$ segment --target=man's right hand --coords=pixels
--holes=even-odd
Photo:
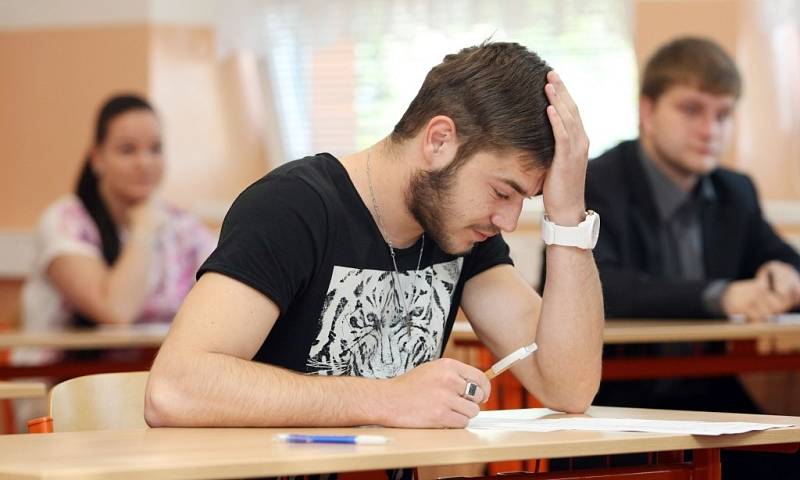
[[[786,310],[789,310],[800,304],[800,275],[794,266],[784,262],[776,260],[765,262],[758,270],[755,277],[764,281],[769,285],[771,290],[790,306]]]
[[[749,323],[758,323],[767,321],[770,316],[784,313],[792,308],[791,303],[771,290],[768,281],[761,276],[753,279],[731,282],[725,290],[721,299],[721,305],[724,312],[728,317],[736,315],[744,316]]]
[[[382,423],[385,426],[411,428],[465,428],[470,420],[480,412],[479,403],[485,402],[489,397],[492,386],[485,374],[476,368],[453,359],[443,358],[423,364],[404,374],[389,380],[386,396],[387,407],[385,411],[387,416]],[[479,385],[473,400],[463,396],[468,381]]]

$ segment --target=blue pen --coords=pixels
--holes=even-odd
[[[377,445],[382,445],[388,443],[388,438],[376,435],[322,435],[300,434],[279,434],[274,436],[276,440],[291,443],[319,443],[342,444],[354,444]]]

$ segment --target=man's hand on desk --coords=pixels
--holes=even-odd
[[[794,266],[777,260],[773,260],[765,263],[761,266],[756,274],[756,278],[766,282],[772,292],[779,296],[788,307],[784,312],[792,309],[800,305],[800,276]]]
[[[731,282],[722,294],[721,305],[724,312],[728,317],[743,316],[749,323],[758,323],[767,321],[769,317],[787,312],[796,306],[799,298],[797,289],[800,285],[794,286],[794,281],[800,282],[800,278],[796,279],[781,267],[786,265],[779,262],[770,262],[762,267],[754,279]],[[793,268],[789,267],[794,276],[797,275]],[[779,266],[770,264],[781,264]]]
[[[490,382],[483,372],[471,366],[453,359],[443,358],[423,364],[404,374],[386,381],[385,400],[384,410],[386,418],[380,423],[385,426],[411,428],[465,428],[470,420],[480,412],[479,403],[484,402],[489,398],[491,387]],[[464,396],[468,381],[478,385],[472,400]]]

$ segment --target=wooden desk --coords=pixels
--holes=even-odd
[[[669,319],[667,320],[607,320],[604,332],[604,343],[609,344],[672,342],[734,341],[741,340],[764,340],[768,341],[787,336],[800,337],[800,323],[788,324],[769,323],[757,324],[734,323],[724,320],[681,320]]]
[[[800,353],[774,353],[762,354],[757,350],[756,342],[772,342],[787,336],[800,337],[800,324],[737,324],[722,320],[655,320],[608,320],[604,329],[604,344],[611,345],[650,343],[731,341],[733,348],[725,354],[662,358],[642,357],[608,358],[603,361],[603,379],[610,380],[653,378],[698,377],[739,374],[753,372],[800,370]],[[458,321],[454,324],[452,336],[456,345],[482,348],[479,340],[466,321]],[[488,369],[495,360],[483,349],[480,368]]]
[[[390,437],[390,444],[379,446],[288,444],[273,441],[274,434],[289,432],[350,434],[364,433],[365,429],[148,429],[0,436],[0,478],[90,479],[95,478],[230,478],[305,474],[498,461],[531,457],[548,458],[657,451],[698,450],[694,457],[711,459],[709,463],[719,473],[718,448],[735,446],[793,444],[800,442],[800,426],[761,432],[713,437],[623,432],[614,433],[569,431],[548,433],[452,430],[368,429],[369,433]],[[587,414],[597,417],[742,421],[800,424],[800,417],[788,417],[702,413],[592,407]]]
[[[127,327],[103,327],[95,329],[79,330],[66,330],[41,332],[31,331],[22,331],[0,332],[0,349],[7,348],[40,347],[45,348],[51,348],[63,350],[110,349],[145,348],[158,348],[166,337],[168,326],[161,326],[138,325]]]
[[[773,340],[788,335],[800,336],[800,324],[734,324],[724,321],[702,320],[608,320],[604,332],[605,344],[716,341],[742,341],[751,342],[750,346],[740,347],[736,355],[725,355],[723,362],[718,358],[638,359],[633,369],[627,359],[609,359],[604,364],[604,379],[644,378],[675,377],[677,372],[691,376],[701,376],[731,374],[750,372],[800,369],[800,354],[781,354],[759,355],[752,342]],[[132,362],[79,362],[63,363],[57,366],[0,366],[0,378],[17,378],[58,375],[65,378],[92,373],[147,370],[155,352],[166,337],[167,329],[164,325],[150,326],[146,325],[123,328],[103,328],[95,330],[68,330],[53,332],[17,332],[0,333],[0,348],[39,347],[67,350],[144,348],[140,360]],[[480,345],[467,321],[456,321],[452,334],[455,344],[471,346]],[[487,356],[481,366],[488,368],[492,359]]]
[[[604,332],[604,342],[608,344],[707,341],[749,340],[770,339],[786,335],[800,336],[800,324],[734,324],[726,321],[706,320],[607,320]],[[106,328],[91,330],[70,330],[39,332],[13,331],[9,332],[0,332],[0,348],[39,347],[67,350],[135,348],[158,348],[166,337],[168,327],[159,325]],[[477,341],[476,337],[467,321],[457,321],[454,325],[452,335],[454,340],[464,342]]]
[[[772,323],[756,324],[737,324],[722,320],[676,320],[672,319],[634,320],[619,320],[611,319],[606,321],[604,332],[604,344],[611,344],[716,341],[752,340],[769,340],[788,335],[800,336],[800,324],[776,324]],[[477,338],[468,322],[464,320],[455,322],[451,337],[457,342],[476,342]]]
[[[604,332],[604,341],[608,344],[705,341],[749,340],[770,339],[786,335],[800,336],[800,324],[734,324],[726,321],[706,320],[607,320]],[[92,330],[69,330],[42,332],[30,332],[22,331],[0,332],[0,348],[39,347],[67,350],[135,348],[158,348],[166,337],[167,331],[166,326],[143,326],[104,328]],[[463,342],[476,341],[476,337],[467,321],[457,321],[454,325],[452,335],[454,340]]]
[[[652,343],[725,341],[731,342],[727,353],[673,357],[631,356],[603,359],[602,380],[624,380],[731,375],[754,372],[800,370],[800,353],[758,352],[757,343],[770,345],[775,343],[777,339],[789,336],[800,336],[800,324],[737,324],[722,320],[680,320],[636,319],[607,320],[604,330],[604,344],[609,345]],[[496,409],[521,408],[541,405],[535,398],[528,394],[512,374],[505,373],[493,381],[493,392],[488,404],[489,408]],[[496,360],[480,342],[465,319],[455,323],[452,334],[455,345],[472,349],[476,354],[478,367],[484,370],[490,367]],[[489,466],[492,472],[525,468],[517,462]]]
[[[0,349],[25,348],[50,348],[67,351],[91,350],[95,349],[110,350],[133,349],[138,350],[132,357],[123,361],[118,360],[88,361],[63,361],[50,365],[0,365],[0,378],[7,379],[14,378],[47,377],[70,378],[88,374],[148,370],[156,352],[167,335],[169,325],[136,325],[125,327],[104,327],[88,330],[70,330],[39,332],[25,331],[16,331],[0,333]]]
[[[46,384],[39,382],[12,382],[0,381],[0,399],[27,398],[44,396],[47,392]]]

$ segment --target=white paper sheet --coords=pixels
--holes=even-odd
[[[785,314],[777,315],[771,320],[775,323],[782,324],[791,324],[793,325],[800,324],[800,314],[795,313],[791,314]]]
[[[775,315],[768,317],[768,323],[794,325],[800,324],[800,314],[794,313],[783,314]],[[729,316],[729,322],[737,324],[742,324],[747,323],[746,318],[742,315],[737,315]]]
[[[563,430],[575,430],[613,432],[639,432],[708,435],[734,434],[793,426],[789,424],[772,424],[741,422],[724,422],[657,420],[617,418],[595,418],[588,416],[573,416],[558,418],[539,418],[546,415],[554,413],[546,410],[540,413],[536,409],[526,416],[515,413],[520,411],[509,411],[505,416],[503,411],[482,412],[470,422],[468,429],[514,431],[547,432]]]

